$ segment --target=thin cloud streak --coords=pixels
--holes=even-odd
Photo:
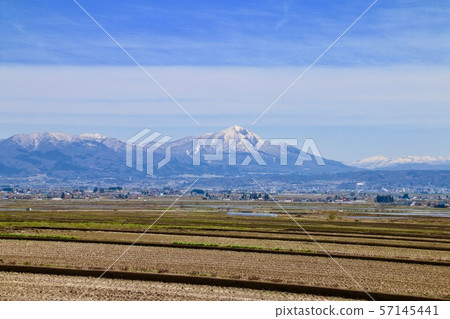
[[[67,113],[96,114],[104,112],[110,114],[155,114],[168,115],[180,113],[178,109],[168,107],[170,103],[158,87],[143,83],[141,73],[133,67],[61,67],[0,66],[1,78],[0,111],[30,112],[37,111],[44,113],[61,114]],[[331,115],[350,115],[356,112],[370,119],[375,111],[393,107],[409,111],[408,116],[420,115],[420,108],[424,109],[437,120],[441,120],[443,116],[435,116],[444,113],[450,99],[450,93],[447,85],[450,81],[450,68],[436,68],[415,65],[390,68],[317,68],[308,75],[308,80],[301,86],[290,91],[280,103],[273,115],[288,117],[292,114],[310,114],[311,118],[322,116],[324,110]],[[185,104],[197,115],[234,114],[238,117],[243,113],[250,114],[261,109],[271,97],[288,83],[297,70],[290,68],[199,67],[155,67],[154,72],[172,91],[177,92],[177,98]]]
[[[371,2],[365,1],[356,2],[348,1],[330,2],[290,3],[288,12],[280,5],[262,1],[259,5],[227,3],[219,6],[206,3],[194,5],[179,3],[175,11],[170,3],[162,5],[124,2],[117,6],[103,5],[98,1],[90,3],[86,2],[86,6],[116,37],[140,63],[150,65],[240,65],[244,66],[303,65],[308,63],[323,50],[323,44],[332,42],[336,30],[341,30]],[[351,32],[351,37],[344,39],[322,63],[329,66],[362,65],[393,65],[410,62],[450,65],[449,43],[447,35],[450,31],[450,24],[448,19],[449,5],[426,1],[390,1],[383,3],[366,18],[367,22]],[[0,15],[4,23],[0,25],[2,40],[0,44],[0,60],[7,63],[54,64],[72,64],[89,65],[102,64],[125,65],[130,63],[100,32],[96,32],[86,24],[82,13],[67,5],[53,6],[46,5],[22,7],[10,1]],[[278,27],[288,20],[288,24]],[[188,25],[180,22],[189,21]]]

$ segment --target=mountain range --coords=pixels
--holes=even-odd
[[[83,134],[78,136],[61,133],[35,133],[31,134],[19,134],[0,141],[0,176],[21,177],[40,175],[66,179],[93,178],[114,178],[145,177],[145,174],[135,170],[136,165],[132,168],[125,166],[125,159],[126,143],[117,139],[96,134]],[[305,160],[302,166],[293,165],[300,154],[300,150],[293,146],[287,146],[287,158],[288,166],[280,165],[280,146],[273,145],[247,129],[234,125],[229,128],[216,133],[207,133],[203,135],[186,137],[167,144],[171,151],[171,158],[170,162],[155,173],[162,176],[199,175],[231,175],[253,173],[287,174],[293,172],[305,174],[311,174],[321,172],[342,172],[355,170],[337,161],[323,159],[326,166],[318,166],[314,160]],[[208,160],[207,155],[215,153],[217,145],[209,145],[193,148],[194,140],[211,140],[214,144],[221,140],[223,144],[223,160]],[[257,151],[265,165],[258,165],[255,157],[250,153],[247,142],[256,148],[258,144],[262,145]],[[165,157],[165,148],[155,150],[153,162],[157,163]],[[229,157],[235,153],[236,165],[229,165]],[[192,165],[195,155],[200,159],[200,165]],[[230,149],[230,140],[236,141],[234,151]],[[245,162],[248,156],[247,164],[239,165]],[[146,160],[144,151],[144,164]]]
[[[403,173],[395,175],[382,173],[381,171],[436,170],[450,170],[450,159],[443,157],[415,157],[389,158],[378,156],[347,164],[324,158],[320,158],[301,152],[298,146],[286,146],[286,155],[287,165],[281,165],[280,145],[273,145],[253,132],[236,125],[219,132],[187,137],[164,144],[170,149],[171,160],[158,170],[155,166],[153,179],[178,180],[197,176],[216,177],[219,184],[223,178],[238,184],[240,178],[247,180],[255,174],[268,180],[285,184],[293,183],[298,184],[305,180],[312,181],[317,175],[321,185],[327,185],[326,180],[334,180],[333,184],[342,183],[353,184],[358,181],[371,181],[382,180],[384,184],[393,178],[399,181],[404,180]],[[146,173],[146,153],[144,147],[142,171],[136,170],[136,146],[132,147],[133,159],[131,168],[126,165],[126,142],[110,137],[93,134],[72,135],[61,133],[35,133],[31,134],[17,134],[0,141],[0,179],[31,178],[41,177],[55,182],[88,181],[109,181],[114,184],[133,180],[147,182],[151,180]],[[439,180],[443,173],[420,173],[411,181],[420,184],[423,180],[438,180],[439,185],[447,185]],[[166,157],[166,147],[161,147],[153,153],[155,165]],[[217,141],[222,141],[223,155],[222,159],[210,159],[217,149]],[[214,145],[195,146],[195,141],[208,140]],[[256,155],[250,151],[249,146],[254,148],[264,165],[258,165]],[[301,166],[295,164],[299,157],[305,159]],[[230,159],[234,155],[236,165],[230,165]],[[196,157],[199,161],[198,165],[192,165]],[[326,165],[317,165],[321,159]],[[143,141],[144,137],[135,142]]]
[[[416,156],[394,157],[389,158],[384,156],[379,155],[373,157],[367,158],[348,164],[349,165],[355,167],[366,169],[385,170],[450,170],[450,157],[438,156],[439,157],[425,156]]]
[[[17,134],[0,142],[0,176],[17,177],[25,177],[41,175],[64,179],[74,179],[86,177],[99,178],[125,173],[126,169],[120,164],[121,154],[125,152],[124,143],[116,139],[93,134],[84,134],[77,136],[60,133],[35,133],[31,134]]]

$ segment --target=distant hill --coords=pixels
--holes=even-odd
[[[348,165],[359,168],[367,169],[386,170],[450,170],[450,157],[438,156],[440,157],[422,156],[416,156],[396,157],[390,158],[383,156],[375,156],[369,158],[363,159],[356,162],[350,163]]]

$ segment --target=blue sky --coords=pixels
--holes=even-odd
[[[143,127],[150,127],[176,137],[220,130],[235,123],[249,128],[265,137],[283,137],[314,138],[325,157],[346,161],[379,154],[390,156],[411,155],[450,155],[448,144],[450,135],[450,1],[379,1],[255,126],[250,125],[268,105],[370,5],[372,1],[334,1],[330,0],[276,1],[78,1],[138,61],[200,122],[199,127],[177,107],[71,0],[2,0],[0,4],[0,137],[35,131],[59,131],[71,133],[94,132],[125,139]]]

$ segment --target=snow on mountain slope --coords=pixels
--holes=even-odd
[[[77,142],[82,143],[90,143],[88,142],[100,143],[116,151],[123,147],[124,143],[119,140],[97,134],[89,134],[73,135],[64,133],[45,132],[41,133],[21,134],[14,135],[7,139],[1,141],[13,143],[22,148],[30,151],[34,150],[50,148],[60,145],[73,143]]]
[[[208,133],[198,136],[191,136],[175,141],[170,144],[175,153],[178,149],[180,153],[185,153],[192,156],[192,152],[199,152],[199,146],[194,151],[193,146],[194,139],[202,139],[211,140],[213,146],[201,146],[206,150],[213,147],[218,143],[223,143],[223,150],[228,153],[231,141],[236,143],[236,152],[249,153],[246,144],[250,143],[252,146],[256,146],[259,142],[262,146],[259,150],[276,156],[280,147],[270,145],[268,140],[262,138],[256,134],[244,128],[237,125],[232,126],[216,133]]]
[[[42,142],[46,142],[50,143],[54,145],[61,142],[70,142],[75,138],[71,135],[62,133],[51,133],[46,132],[42,133],[18,134],[13,136],[5,141],[9,140],[26,149],[32,150],[37,149]]]
[[[153,162],[158,163],[167,157],[166,150],[170,150],[171,157],[169,162],[156,173],[160,175],[181,175],[185,174],[202,175],[206,174],[221,175],[241,175],[249,173],[278,174],[296,173],[300,174],[329,173],[352,171],[357,170],[338,162],[325,159],[326,165],[318,165],[313,158],[305,159],[301,166],[295,164],[300,155],[300,149],[290,146],[287,151],[287,165],[281,165],[280,146],[270,145],[270,141],[262,138],[256,134],[244,128],[234,125],[220,132],[187,137],[168,143],[153,153]],[[61,133],[34,133],[15,135],[0,142],[0,176],[34,176],[38,174],[61,178],[95,178],[99,177],[116,178],[127,178],[132,175],[137,177],[145,174],[126,166],[125,142],[116,139],[95,134],[72,135]],[[217,150],[214,145],[198,148],[197,152],[192,148],[198,138],[223,142],[223,157],[212,160],[207,154],[216,154]],[[230,142],[235,142],[235,153],[231,151]],[[199,159],[200,163],[194,165],[194,159]],[[137,154],[137,148],[132,153]],[[149,153],[144,153],[146,159]],[[154,145],[150,142],[147,146]],[[148,160],[144,160],[146,166]],[[134,158],[136,164],[136,154]]]
[[[369,169],[391,169],[395,168],[400,169],[404,168],[407,169],[413,169],[411,168],[419,169],[421,168],[426,169],[430,169],[434,168],[439,169],[449,169],[446,167],[450,167],[450,157],[439,156],[435,157],[429,156],[416,156],[394,157],[390,158],[383,156],[380,155],[367,158],[354,162],[347,164],[354,167]]]

